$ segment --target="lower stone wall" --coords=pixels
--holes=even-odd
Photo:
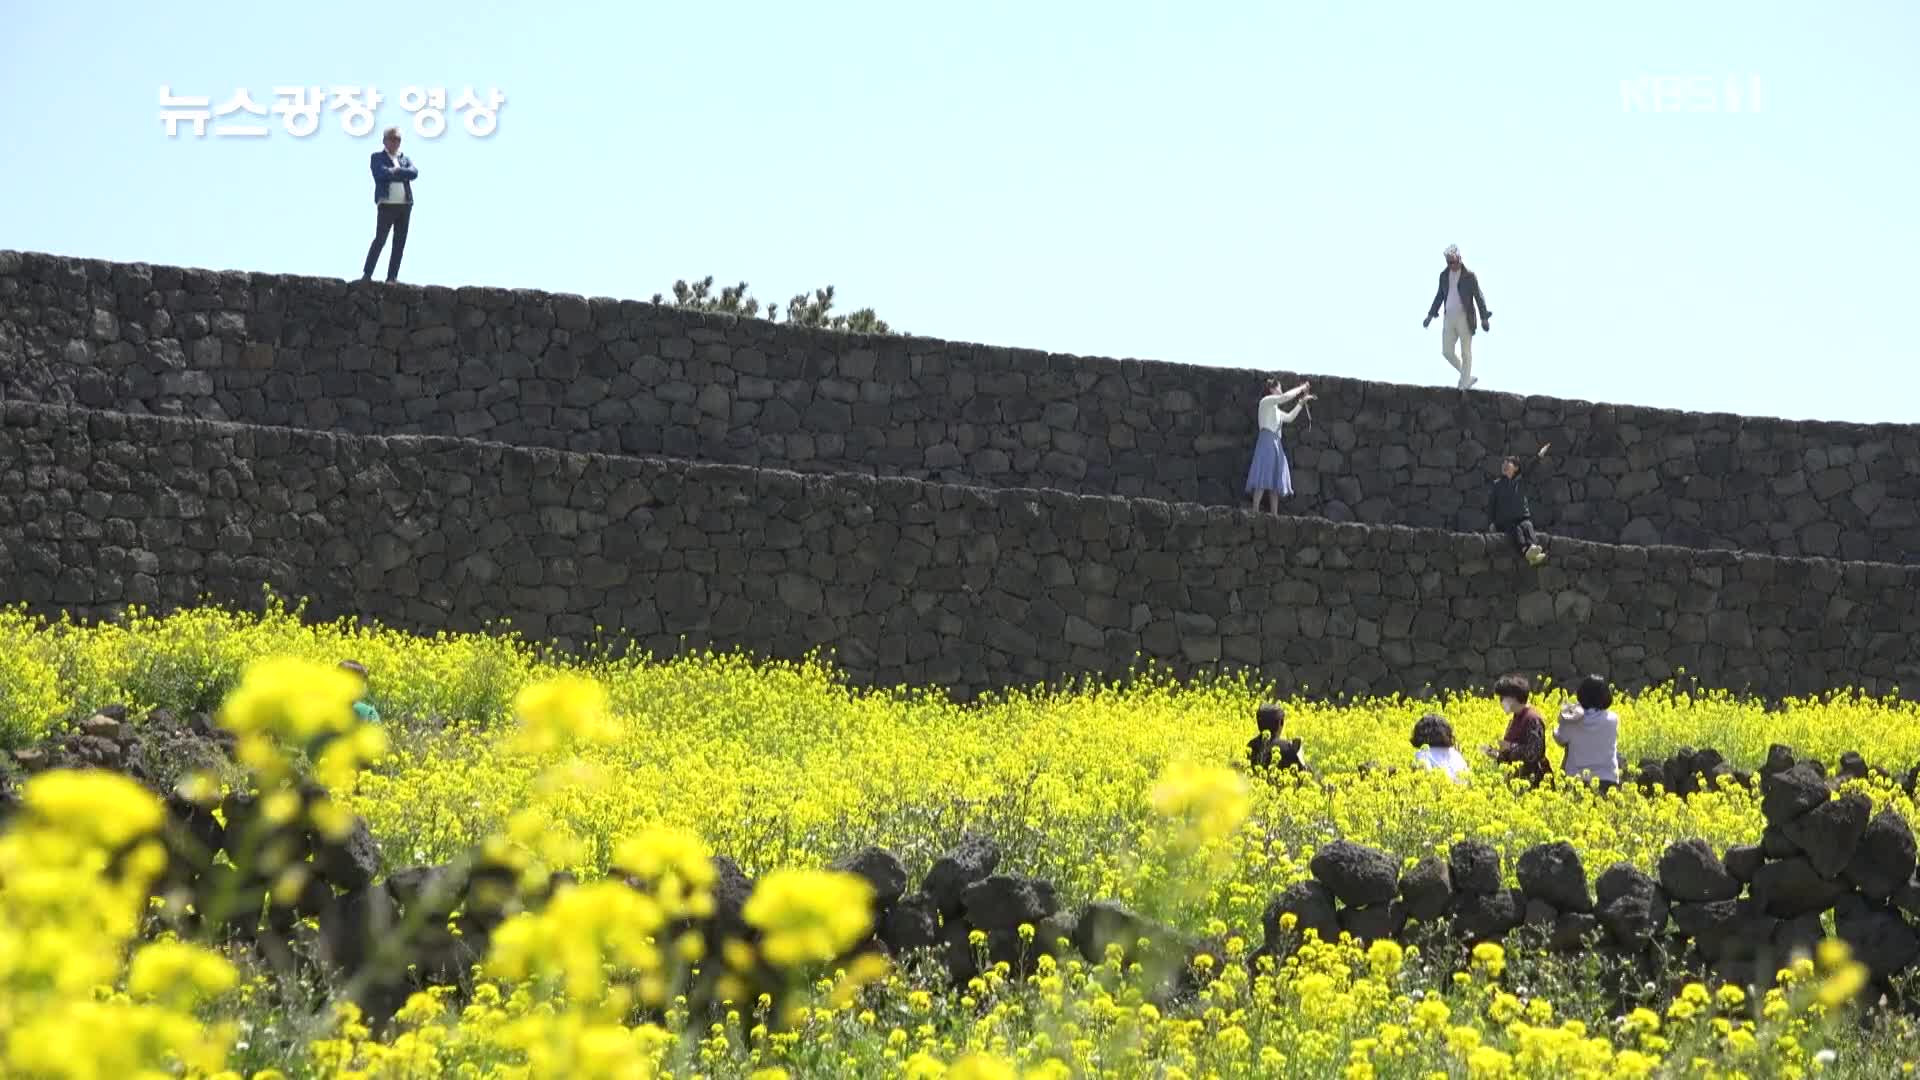
[[[669,460],[608,457],[432,437],[361,437],[7,402],[0,414],[0,601],[99,618],[134,602],[163,609],[200,601],[258,605],[263,587],[308,600],[316,617],[360,614],[403,628],[471,630],[504,618],[531,637],[577,646],[603,630],[661,653],[712,645],[791,659],[823,645],[858,684],[942,684],[961,695],[1082,674],[1120,674],[1145,656],[1185,674],[1231,665],[1316,695],[1481,686],[1508,669],[1566,677],[1595,669],[1629,689],[1684,673],[1706,685],[1776,697],[1851,686],[1874,692],[1920,689],[1920,661],[1908,644],[1920,627],[1920,568],[1559,541],[1546,568],[1527,569],[1499,537],[1297,519],[1257,519],[1237,510],[1052,492],[966,488],[898,478],[799,474]]]

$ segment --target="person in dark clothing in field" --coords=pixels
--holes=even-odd
[[[1250,768],[1257,773],[1272,770],[1304,769],[1306,766],[1299,739],[1288,740],[1280,737],[1285,721],[1285,709],[1275,702],[1260,705],[1256,711],[1256,734],[1248,743],[1248,758]]]
[[[1531,519],[1530,505],[1522,481],[1524,469],[1545,456],[1552,443],[1542,446],[1533,459],[1507,457],[1502,461],[1501,476],[1491,483],[1489,499],[1489,513],[1494,530],[1506,533],[1530,564],[1537,566],[1546,560],[1546,554]]]

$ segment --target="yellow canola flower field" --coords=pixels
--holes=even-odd
[[[1635,1009],[1622,1010],[1578,963],[1488,946],[1457,956],[1387,942],[1310,944],[1282,964],[1249,965],[1266,903],[1306,872],[1316,845],[1343,837],[1413,860],[1471,836],[1513,856],[1541,840],[1570,840],[1593,875],[1620,859],[1650,870],[1674,839],[1753,843],[1762,827],[1757,794],[1733,787],[1686,797],[1511,786],[1472,750],[1498,738],[1507,720],[1492,698],[1378,699],[1336,705],[1279,695],[1315,774],[1268,781],[1239,771],[1261,690],[1231,679],[1185,685],[1159,677],[959,705],[925,689],[851,690],[825,665],[703,654],[668,661],[546,654],[506,635],[413,636],[341,623],[316,626],[276,607],[262,617],[207,609],[88,627],[0,612],[0,738],[15,747],[110,702],[217,715],[241,737],[242,766],[263,786],[292,768],[259,735],[328,737],[318,761],[339,804],[366,817],[391,869],[511,848],[583,883],[500,928],[474,987],[416,993],[389,1026],[370,1023],[337,995],[287,985],[250,953],[216,943],[141,939],[141,898],[166,861],[150,839],[162,817],[157,798],[100,773],[39,774],[0,841],[0,1076],[707,1076],[1107,1077],[1890,1076],[1912,1073],[1913,1022],[1894,1016],[1866,1029],[1846,1017],[1860,968],[1840,949],[1798,963],[1765,994],[1702,983],[1683,973],[1647,982]],[[1102,963],[1044,958],[1028,978],[996,965],[958,989],[920,969],[828,963],[868,933],[866,884],[826,868],[839,855],[872,844],[900,855],[913,883],[968,831],[997,840],[1004,870],[1054,881],[1068,905],[1112,898],[1207,939],[1193,998],[1159,1002],[1134,983],[1116,953]],[[1774,742],[1834,764],[1845,749],[1901,771],[1920,758],[1920,708],[1846,696],[1770,709],[1724,697],[1655,692],[1617,702],[1628,760],[1710,745],[1754,769]],[[786,980],[794,997],[734,1001],[716,1016],[692,1006],[676,970],[748,961],[704,954],[674,920],[711,911],[709,854],[729,854],[760,883],[745,918],[767,936],[756,961]],[[1464,784],[1412,769],[1411,724],[1425,711],[1443,712],[1476,767]],[[334,664],[349,657],[367,665],[378,728],[357,722]],[[1875,802],[1915,821],[1914,803],[1891,783],[1856,782]],[[1563,694],[1547,688],[1534,701],[1551,717]]]

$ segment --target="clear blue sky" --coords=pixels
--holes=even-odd
[[[348,277],[357,274],[374,219],[367,159],[379,137],[351,138],[330,113],[315,136],[245,139],[164,135],[158,92],[273,102],[275,85],[374,85],[422,173],[403,279],[644,298],[683,277],[745,278],[763,300],[832,282],[846,306],[872,305],[897,327],[932,336],[1065,351],[1451,385],[1435,327],[1419,327],[1448,242],[1479,272],[1496,316],[1475,357],[1483,388],[1792,417],[1920,422],[1920,2],[1633,0],[1595,4],[990,2],[606,3],[153,4],[8,0],[0,45],[0,246],[117,259]],[[492,136],[415,136],[398,96],[405,84],[499,90],[508,98]],[[1620,82],[1644,74],[1761,83],[1760,112],[1627,112]]]

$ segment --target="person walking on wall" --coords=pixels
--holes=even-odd
[[[388,284],[396,281],[407,237],[411,210],[414,201],[411,184],[419,175],[418,170],[400,150],[401,136],[398,127],[389,127],[384,134],[384,149],[372,153],[370,162],[374,183],[374,201],[376,205],[376,234],[367,253],[361,281],[370,280],[390,231],[393,235],[393,246],[386,277]]]
[[[1459,373],[1458,388],[1466,391],[1479,382],[1472,374],[1472,342],[1475,331],[1474,306],[1478,306],[1480,331],[1490,331],[1491,314],[1476,275],[1465,267],[1457,246],[1450,245],[1445,250],[1446,267],[1440,272],[1438,288],[1423,325],[1423,329],[1443,313],[1442,355]]]
[[[1258,402],[1257,413],[1258,430],[1254,452],[1246,483],[1246,491],[1252,495],[1252,510],[1258,514],[1266,497],[1271,495],[1272,515],[1280,515],[1280,498],[1293,495],[1290,467],[1281,438],[1281,427],[1296,418],[1306,403],[1314,399],[1309,390],[1310,383],[1304,382],[1290,391],[1281,392],[1279,379],[1273,379],[1266,386],[1267,393]],[[1290,410],[1282,411],[1282,406],[1298,397],[1298,401]]]
[[[1531,565],[1539,566],[1547,557],[1531,519],[1530,504],[1522,483],[1522,477],[1526,467],[1544,457],[1552,444],[1542,446],[1533,459],[1527,460],[1509,456],[1501,462],[1501,476],[1492,481],[1489,497],[1489,514],[1495,530],[1506,534]]]

